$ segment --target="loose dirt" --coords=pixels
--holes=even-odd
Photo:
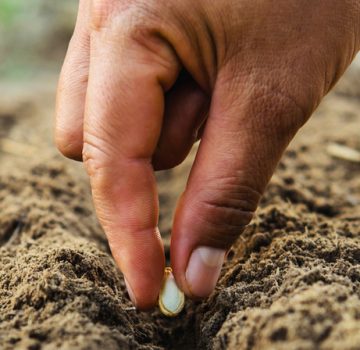
[[[179,318],[167,319],[158,312],[142,313],[133,309],[124,288],[121,274],[115,266],[93,211],[88,183],[81,166],[60,157],[51,145],[50,133],[53,89],[42,85],[30,93],[26,85],[21,92],[8,86],[0,101],[0,348],[25,350],[76,349],[349,349],[360,349],[360,164],[334,158],[326,152],[327,145],[332,141],[360,151],[360,71],[355,67],[323,103],[286,152],[265,194],[255,219],[231,250],[215,293],[207,300],[197,303],[189,301]],[[161,209],[160,226],[168,252],[171,217],[177,196],[183,187],[191,162],[190,158],[180,168],[158,174]]]

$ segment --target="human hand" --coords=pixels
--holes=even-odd
[[[232,0],[211,1],[169,0],[80,0],[78,19],[60,78],[57,101],[56,142],[61,152],[68,157],[83,160],[90,177],[93,196],[97,214],[107,236],[112,253],[126,280],[131,298],[139,309],[146,309],[156,303],[164,271],[164,252],[158,229],[158,201],[153,169],[170,168],[182,162],[195,141],[201,137],[201,143],[185,190],[178,203],[173,226],[171,246],[171,262],[177,282],[183,291],[190,296],[207,297],[215,287],[226,252],[251,219],[260,198],[286,146],[353,59],[360,46],[360,5],[359,1],[317,0],[310,1]]]

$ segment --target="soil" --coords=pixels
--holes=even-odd
[[[264,196],[256,217],[231,250],[217,288],[210,298],[201,302],[188,301],[185,310],[176,319],[167,319],[158,312],[144,313],[134,310],[125,291],[123,280],[110,255],[106,241],[94,215],[87,179],[81,166],[58,155],[51,143],[51,117],[53,106],[53,82],[38,81],[38,87],[23,85],[22,92],[7,85],[0,98],[0,348],[26,350],[77,349],[360,349],[360,164],[332,157],[326,150],[329,143],[334,141],[360,151],[360,68],[355,65],[334,91],[323,102],[310,122],[302,129],[285,154]],[[167,249],[171,225],[171,217],[176,199],[184,185],[191,162],[191,157],[183,165],[171,171],[158,173],[161,208],[160,226]]]

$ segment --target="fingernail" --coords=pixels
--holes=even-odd
[[[135,307],[136,307],[137,303],[136,302],[135,294],[134,294],[132,289],[130,285],[126,279],[124,276],[124,279],[127,290],[128,294],[131,300]]]
[[[210,295],[214,289],[218,280],[224,260],[226,252],[225,250],[208,247],[198,247],[193,252],[190,258],[185,276],[190,290],[193,295],[199,297],[206,297]]]

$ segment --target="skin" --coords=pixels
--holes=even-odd
[[[164,251],[157,226],[159,209],[154,170],[171,168],[182,162],[197,139],[202,138],[185,191],[179,200],[173,224],[171,248],[171,262],[178,285],[187,295],[194,296],[185,278],[185,271],[192,251],[200,246],[229,249],[251,219],[261,196],[286,146],[346,69],[360,48],[360,3],[356,0],[217,0],[80,0],[78,19],[61,74],[57,96],[56,143],[60,151],[67,157],[83,161],[89,175],[97,214],[106,234],[114,257],[132,291],[134,301],[139,309],[151,308],[156,302],[164,270]]]

